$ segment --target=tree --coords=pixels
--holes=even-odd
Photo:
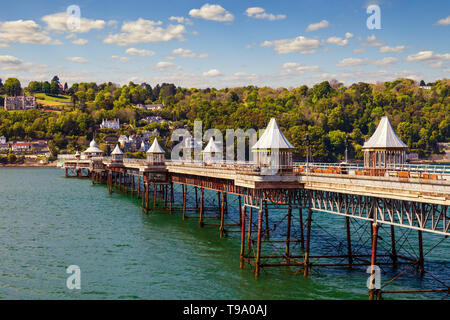
[[[51,87],[49,82],[47,81],[46,81],[42,83],[42,92],[47,93],[45,94],[50,94],[51,92]]]
[[[21,85],[19,80],[16,78],[8,78],[5,82],[4,86],[5,92],[7,96],[20,96],[22,91]]]
[[[50,93],[53,95],[58,95],[59,91],[59,86],[58,82],[54,81],[52,81],[50,87]]]
[[[51,82],[57,82],[59,85],[60,82],[59,77],[55,75],[52,79]]]
[[[424,80],[421,80],[420,82],[420,86],[425,86],[426,85]]]

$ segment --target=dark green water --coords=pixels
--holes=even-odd
[[[157,212],[147,216],[142,213],[139,200],[123,195],[109,195],[105,186],[91,184],[89,180],[65,179],[63,170],[43,168],[1,168],[0,176],[0,299],[367,299],[366,275],[365,268],[343,269],[318,269],[307,279],[294,273],[298,270],[283,268],[266,269],[256,281],[250,268],[240,270],[239,265],[240,240],[237,233],[220,240],[216,227],[199,228],[195,220],[182,221],[180,214],[170,216],[165,212]],[[448,241],[442,244],[427,257],[427,268],[442,279],[449,282],[450,278],[447,266],[450,257]],[[389,289],[429,288],[433,283],[427,278],[421,279],[413,272],[395,282]],[[321,226],[336,237],[346,238],[341,218],[328,215],[316,217]],[[66,268],[70,265],[78,265],[81,269],[81,290],[69,290],[66,286]],[[442,237],[424,234],[425,251]],[[394,298],[423,298],[438,299],[443,295],[398,295]],[[382,282],[396,274],[388,267],[382,275]],[[313,250],[320,250],[323,240],[313,238]]]

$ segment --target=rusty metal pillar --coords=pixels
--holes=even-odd
[[[397,266],[398,260],[397,252],[396,247],[395,231],[395,227],[392,225],[390,226],[391,232],[391,251],[392,251],[391,255],[392,261],[394,266]]]
[[[262,227],[263,213],[262,208],[260,208],[258,212],[258,226],[257,245],[256,255],[255,264],[255,278],[258,278],[260,271],[260,267],[261,247]]]
[[[169,213],[172,214],[172,208],[174,200],[174,189],[173,182],[170,182],[170,191],[169,208]]]
[[[420,229],[418,232],[419,256],[418,265],[419,267],[420,275],[423,276],[425,272],[424,265],[424,260],[423,247],[423,243],[422,232]]]
[[[225,205],[225,194],[226,193],[222,192],[222,199],[218,199],[222,201],[220,201],[220,229],[219,227],[220,237],[222,238],[224,234],[224,223]]]
[[[350,220],[350,219],[351,218],[347,217],[345,219],[346,228],[347,240],[347,248],[348,262],[351,267],[353,263],[351,239]]]
[[[107,181],[109,194],[112,194],[113,193],[112,184],[112,172],[110,169],[108,172]]]
[[[182,219],[185,220],[186,216],[186,206],[187,190],[187,185],[185,184],[182,185],[183,191],[183,212]]]
[[[242,206],[242,202],[241,195],[239,195],[238,198],[239,214],[239,223],[242,227],[242,211],[243,213]]]
[[[269,217],[268,210],[267,201],[264,201],[264,207],[265,219],[265,223],[266,239],[269,240],[270,238],[270,232],[269,221]]]
[[[310,243],[311,229],[312,213],[312,209],[308,207],[307,229],[306,240],[306,246],[304,256],[304,277],[307,277],[309,273],[309,267],[310,269],[309,263]]]
[[[287,263],[290,263],[290,245],[291,239],[290,241],[291,233],[291,227],[292,213],[292,209],[291,202],[289,199],[289,204],[287,218],[287,225],[286,238],[285,259]]]
[[[376,299],[376,295],[377,289],[375,288],[376,276],[375,278],[376,268],[376,259],[377,249],[378,227],[378,223],[374,222],[371,229],[372,231],[372,244],[371,265],[371,269],[370,276],[372,281],[371,282],[371,287],[369,290],[369,300],[373,300]]]
[[[299,208],[299,215],[300,233],[300,240],[301,250],[303,251],[305,250],[304,235],[303,217],[303,213],[302,211],[303,209],[301,205]]]
[[[241,207],[241,213],[242,211],[241,218],[241,241],[240,260],[240,268],[243,269],[244,267],[245,246],[245,235],[246,215],[246,209],[245,205]]]
[[[248,221],[247,240],[247,255],[250,256],[252,243],[252,212],[252,207],[249,207],[249,213],[248,217],[249,217]]]
[[[203,218],[204,210],[204,189],[205,188],[201,187],[200,198],[200,207],[199,222],[199,226],[202,227],[204,226]]]

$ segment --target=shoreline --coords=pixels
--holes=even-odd
[[[50,168],[57,167],[57,163],[55,161],[54,163],[42,164],[32,163],[14,164],[0,164],[0,168],[5,167],[15,168],[13,167],[21,168],[19,167],[28,168],[33,168],[33,167],[37,168],[48,167]]]

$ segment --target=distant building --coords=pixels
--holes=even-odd
[[[12,147],[12,151],[17,153],[24,152],[28,152],[32,151],[32,146],[30,142],[15,142],[17,143],[13,143],[11,149]]]
[[[9,144],[7,143],[0,143],[0,152],[8,152],[9,150]]]
[[[163,104],[150,104],[148,105],[138,104],[137,103],[136,108],[148,110],[161,110],[165,107],[164,106]]]
[[[6,144],[7,142],[7,141],[6,137],[2,136],[0,138],[0,144]]]
[[[430,90],[433,88],[430,86],[425,86],[427,85],[423,86],[418,87],[425,90]]]
[[[50,155],[50,151],[48,146],[48,142],[45,140],[36,140],[31,142],[31,151],[35,152],[33,153],[38,153],[43,154]]]
[[[36,103],[36,98],[33,96],[18,96],[14,97],[6,97],[4,101],[4,109],[7,110],[27,110],[31,109],[36,108],[37,104]]]
[[[100,126],[101,129],[112,129],[116,130],[120,129],[120,123],[119,119],[110,120],[104,119],[103,118],[102,123]]]
[[[408,153],[406,156],[406,160],[408,161],[412,161],[419,160],[419,156],[418,153],[414,153],[414,152],[412,153]]]
[[[166,121],[161,117],[159,116],[150,116],[145,118],[144,118],[139,121],[141,121],[145,122],[149,124],[154,123],[162,123]]]

